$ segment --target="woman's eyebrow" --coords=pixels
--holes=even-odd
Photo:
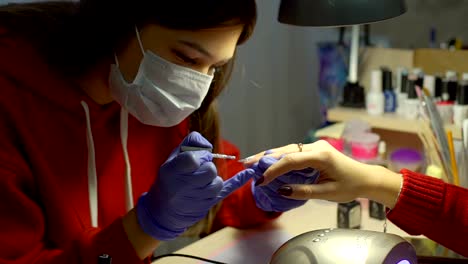
[[[213,55],[200,45],[200,44],[184,40],[180,40],[177,42],[183,45],[187,46],[194,49],[211,59],[213,58]]]

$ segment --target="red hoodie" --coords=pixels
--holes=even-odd
[[[82,91],[54,74],[32,47],[25,42],[10,38],[0,30],[0,141],[0,248],[0,263],[16,264],[25,263],[68,263],[96,263],[97,257],[104,253],[112,256],[114,264],[143,263],[138,258],[123,229],[121,218],[126,212],[125,203],[125,165],[120,136],[120,107],[116,102],[105,105],[98,105]],[[188,126],[186,121],[175,127],[167,128],[146,126],[129,115],[128,126],[128,151],[132,170],[133,196],[134,201],[149,188],[155,179],[160,166],[188,133]],[[250,189],[249,183],[224,200],[215,223],[217,227],[227,226],[247,227],[271,220],[271,216],[256,207]],[[91,227],[88,187],[88,154],[86,117],[82,102],[89,106],[92,135],[94,144],[98,189],[98,228]],[[228,178],[244,168],[232,161],[223,177]],[[238,149],[224,141],[223,150],[227,154],[238,155]]]

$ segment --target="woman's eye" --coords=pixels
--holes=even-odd
[[[189,57],[181,53],[177,52],[176,51],[176,56],[183,62],[190,65],[195,65],[197,64],[197,60]]]

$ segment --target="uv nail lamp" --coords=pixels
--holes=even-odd
[[[417,263],[417,257],[414,247],[408,242],[397,235],[379,232],[353,229],[323,229],[305,233],[295,237],[284,243],[273,255],[270,264],[317,264],[342,263],[351,264],[355,263],[364,264],[413,264]]]

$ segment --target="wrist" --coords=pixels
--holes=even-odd
[[[159,244],[159,241],[153,238],[144,232],[138,223],[137,215],[135,209],[133,209],[125,215],[122,220],[123,226],[129,240],[138,256],[142,260],[151,255],[154,250],[156,249]]]
[[[402,175],[391,171],[383,167],[375,165],[367,165],[366,172],[365,186],[363,189],[363,193],[362,197],[370,199],[380,203],[391,209],[395,206],[402,187],[403,181]]]

